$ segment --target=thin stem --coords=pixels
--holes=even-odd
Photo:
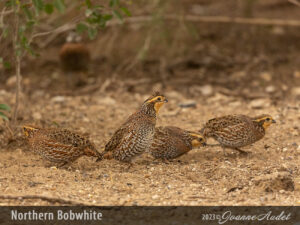
[[[18,112],[19,104],[20,93],[21,85],[21,56],[19,51],[18,53],[18,42],[19,20],[19,13],[20,5],[19,3],[15,12],[15,17],[14,19],[15,23],[14,40],[13,39],[15,57],[16,75],[17,80],[16,81],[16,89],[15,106],[13,116],[12,124],[15,126],[17,121]]]

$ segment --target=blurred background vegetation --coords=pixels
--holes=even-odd
[[[28,0],[20,1],[11,0],[0,2],[0,63],[0,88],[7,91],[14,91],[18,83],[17,72],[18,63],[16,59],[20,55],[20,61],[22,93],[29,96],[39,90],[52,95],[72,95],[91,94],[95,92],[124,91],[146,93],[153,90],[176,90],[192,97],[205,97],[217,92],[227,95],[234,95],[247,100],[268,96],[275,102],[292,96],[299,98],[300,76],[300,9],[298,1],[292,0],[157,0],[150,1],[144,0],[88,0],[84,1],[64,0]],[[81,43],[85,45],[90,53],[91,60],[86,71],[70,75],[81,78],[74,85],[66,76],[66,72],[61,69],[60,51],[71,31],[77,31],[81,38]],[[19,24],[16,29],[17,20]]]

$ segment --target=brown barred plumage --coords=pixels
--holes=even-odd
[[[34,152],[40,155],[45,159],[53,162],[61,164],[60,167],[67,163],[72,162],[84,155],[98,158],[101,157],[100,153],[96,149],[93,143],[86,138],[78,134],[71,131],[65,129],[47,128],[40,128],[35,126],[27,125],[23,127],[23,131],[26,137],[30,146]]]
[[[203,146],[206,144],[205,139],[202,134],[195,132],[187,131],[177,127],[171,126],[164,127],[156,127],[154,137],[150,150],[150,154],[155,158],[165,159],[168,160],[176,158],[188,152],[194,148],[202,145]]]
[[[201,130],[201,131],[206,138],[212,137],[221,144],[221,145],[225,154],[225,148],[229,148],[237,150],[243,153],[246,153],[238,148],[249,145],[256,142],[264,137],[266,129],[273,123],[276,121],[269,115],[261,115],[253,118],[243,115],[228,115],[221,117],[215,118],[208,121]]]
[[[165,96],[158,93],[155,93],[144,102],[139,110],[130,116],[126,121],[114,134],[106,145],[103,154],[103,158],[113,158],[120,161],[127,162],[131,162],[132,159],[146,151],[150,146],[152,142],[154,133],[155,132],[156,118],[159,110],[163,104],[167,102]]]

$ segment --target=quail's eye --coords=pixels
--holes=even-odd
[[[270,121],[270,118],[266,118],[266,121]]]
[[[159,97],[156,99],[159,101],[161,101],[161,98]]]
[[[203,138],[199,138],[199,141],[202,142],[203,140]]]

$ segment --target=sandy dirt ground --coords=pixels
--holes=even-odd
[[[198,130],[206,120],[216,116],[235,113],[243,113],[251,116],[266,113],[273,115],[277,122],[274,126],[270,127],[264,139],[244,149],[250,153],[246,157],[228,149],[228,156],[224,156],[222,150],[218,147],[199,148],[168,164],[153,159],[146,154],[136,160],[134,166],[130,168],[114,160],[105,160],[98,162],[91,158],[83,157],[68,167],[60,169],[52,168],[53,164],[41,160],[39,156],[33,154],[27,146],[21,135],[14,141],[0,151],[0,194],[7,196],[20,196],[33,195],[70,200],[81,204],[98,205],[300,205],[300,175],[300,146],[299,138],[300,126],[299,102],[295,101],[288,104],[273,105],[267,98],[259,105],[253,102],[246,102],[234,97],[229,97],[218,93],[208,98],[201,98],[187,99],[179,93],[174,91],[165,91],[170,102],[164,106],[158,118],[157,125],[173,125],[192,130]],[[96,94],[92,96],[65,97],[59,96],[51,97],[46,94],[42,100],[39,95],[29,100],[32,106],[23,108],[25,116],[23,123],[36,123],[41,126],[49,127],[66,127],[89,135],[97,146],[101,150],[112,134],[129,115],[134,112],[147,96],[138,94],[125,93],[121,95],[115,94]],[[15,200],[1,199],[1,205],[37,205],[60,204],[64,203],[52,201],[23,199]],[[197,104],[195,108],[179,108],[178,103],[185,103],[193,101]],[[208,143],[215,143],[212,139]]]
[[[198,131],[207,120],[217,116],[240,113],[253,116],[265,113],[271,114],[277,122],[268,129],[264,139],[243,149],[250,153],[246,156],[227,150],[228,155],[224,157],[222,149],[216,146],[196,149],[174,161],[167,164],[157,160],[146,154],[137,158],[133,167],[129,168],[125,165],[114,160],[97,162],[91,158],[84,157],[64,168],[55,169],[53,164],[44,161],[29,149],[19,127],[13,136],[4,121],[0,121],[0,205],[64,205],[73,204],[96,205],[280,205],[300,205],[300,33],[299,26],[248,24],[190,21],[183,21],[184,15],[237,17],[299,20],[299,8],[289,1],[274,0],[254,1],[231,0],[225,1],[197,0],[167,1],[136,1],[131,10],[133,16],[150,15],[154,19],[148,23],[126,23],[122,25],[110,26],[100,31],[98,39],[91,41],[84,37],[84,41],[91,52],[91,62],[88,74],[72,75],[81,82],[70,82],[60,68],[59,53],[68,32],[58,35],[44,47],[38,48],[46,40],[41,37],[34,46],[41,57],[24,57],[22,61],[22,92],[18,124],[34,124],[43,127],[53,127],[68,128],[89,136],[101,151],[114,132],[141,104],[154,90],[162,91],[169,100],[158,116],[157,125],[172,125],[191,130]],[[16,82],[13,69],[0,68],[0,103],[5,103],[13,107]],[[7,42],[7,49],[1,44],[4,60],[12,57],[11,45]],[[163,20],[164,13],[178,15],[178,20]],[[180,107],[182,103],[196,106],[187,108]],[[213,139],[207,142],[214,145]],[[67,15],[61,22],[67,21]]]

